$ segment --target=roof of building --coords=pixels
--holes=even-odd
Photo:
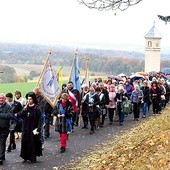
[[[157,29],[156,30],[155,23],[152,28],[150,30],[145,36],[145,38],[161,38],[161,35]]]

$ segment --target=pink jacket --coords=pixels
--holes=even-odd
[[[116,108],[116,101],[115,103],[116,92],[109,92],[109,99],[110,101],[108,106],[106,107],[111,108]]]

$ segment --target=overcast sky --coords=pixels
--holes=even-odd
[[[55,44],[71,44],[78,47],[84,44],[91,46],[97,45],[110,48],[116,44],[131,48],[134,45],[144,46],[145,44],[144,37],[153,25],[153,22],[156,21],[156,27],[162,36],[162,47],[170,47],[170,24],[165,25],[165,23],[157,18],[157,14],[164,15],[170,15],[170,0],[145,0],[123,12],[118,12],[116,16],[115,16],[113,11],[106,12],[89,9],[83,5],[80,5],[77,0],[4,0],[0,2],[0,19],[1,23],[0,30],[0,41],[3,42],[32,43]]]

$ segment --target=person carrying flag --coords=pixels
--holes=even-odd
[[[78,115],[80,108],[80,93],[76,88],[75,90],[74,85],[72,81],[69,81],[67,85],[68,90],[67,91],[69,100],[71,101],[73,108],[74,112],[72,116],[72,121],[73,121],[72,125],[74,129],[74,125],[77,126],[78,126]]]

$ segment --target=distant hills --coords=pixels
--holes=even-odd
[[[65,58],[70,57],[72,58],[76,49],[72,47],[64,46],[60,45],[52,46],[45,45],[31,44],[22,44],[4,43],[0,43],[0,62],[13,63],[11,64],[18,63],[26,63],[24,62],[30,63],[34,63],[40,64],[46,57],[48,53],[51,47],[53,51],[53,55],[61,60]],[[102,58],[106,57],[111,58],[109,57],[114,57],[119,58],[117,57],[130,58],[135,58],[144,59],[144,53],[143,53],[136,51],[131,51],[115,50],[109,49],[111,50],[103,49],[96,49],[84,48],[80,48],[78,51],[79,56],[96,57]],[[160,59],[166,60],[164,59],[169,59],[170,55],[170,54],[162,54]]]
[[[76,50],[73,46],[55,45],[52,46],[48,45],[30,44],[0,43],[0,64],[31,64],[42,65],[46,58],[50,49],[52,49],[52,54],[51,56],[52,64],[56,65],[71,66],[74,55]],[[109,74],[124,72],[122,71],[129,72],[142,71],[144,67],[144,53],[136,51],[131,51],[100,49],[92,48],[94,49],[88,48],[79,48],[78,51],[79,61],[79,65],[82,69],[85,68],[85,64],[86,58],[90,58],[90,66],[91,71],[104,72],[111,73]],[[170,54],[162,54],[161,57],[162,60],[169,60]],[[163,66],[167,66],[165,61]]]

